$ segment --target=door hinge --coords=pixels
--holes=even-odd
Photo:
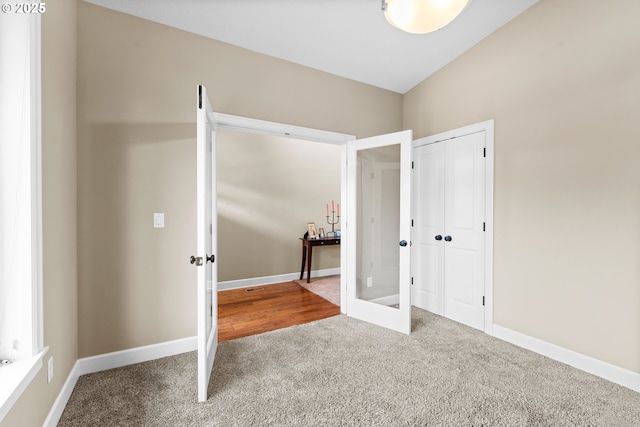
[[[414,283],[414,279],[415,278],[411,277],[411,285],[415,284]]]
[[[412,161],[411,164],[411,169],[414,169],[414,161]]]
[[[198,88],[198,108],[201,109],[202,109],[203,102],[202,101],[202,85],[199,85]]]
[[[487,147],[483,148],[483,157],[487,158],[486,157],[486,148]]]
[[[485,306],[485,296],[483,296],[482,299],[482,305]]]
[[[487,231],[486,230],[486,222],[483,222],[483,232]]]
[[[411,227],[415,226],[414,225],[414,221],[412,218],[411,223]]]

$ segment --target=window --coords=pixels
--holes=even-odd
[[[0,365],[0,422],[41,367],[44,354],[42,329],[42,267],[40,125],[40,15],[34,14],[1,13],[0,18],[0,296],[0,359],[6,362]]]

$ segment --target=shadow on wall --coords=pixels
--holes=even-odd
[[[218,218],[220,267],[219,281],[244,279],[294,273],[300,271],[301,243],[299,239],[307,231],[307,222],[315,222],[318,227],[326,227],[325,205],[333,199],[339,200],[340,194],[341,160],[341,148],[336,145],[312,142],[290,138],[220,129],[218,135]],[[338,248],[327,248],[314,254],[313,270],[339,267],[340,253]]]
[[[189,256],[195,251],[196,161],[196,127],[194,123],[118,123],[96,124],[88,128],[88,134],[78,137],[78,258],[79,358],[196,335],[196,322],[193,313],[196,303],[195,289],[196,271],[189,263]],[[219,129],[217,160],[219,191],[218,257],[220,281],[297,272],[300,267],[300,237],[304,234],[307,222],[324,223],[325,202],[340,198],[340,150],[338,146],[281,138],[275,140],[225,141]],[[314,270],[339,266],[339,249],[327,248],[314,256]],[[153,228],[154,212],[165,213],[165,229]]]
[[[196,162],[195,149],[196,127],[194,123],[114,123],[93,125],[87,138],[78,140],[78,188],[79,246],[78,257],[80,356],[86,356],[82,350],[88,348],[96,354],[193,335],[195,331],[195,318],[176,315],[181,309],[188,313],[195,305],[195,292],[184,292],[184,284],[195,283],[195,272],[188,263],[189,254],[195,249],[195,198]],[[165,229],[153,229],[153,212],[165,212]]]

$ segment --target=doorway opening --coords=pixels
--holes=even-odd
[[[341,153],[340,172],[340,203],[347,218],[340,241],[340,306],[341,312],[355,318],[409,334],[411,323],[410,278],[409,263],[410,247],[408,243],[410,236],[411,138],[412,132],[408,130],[356,140],[354,136],[292,126],[220,114],[216,114],[215,119],[217,129],[232,129],[252,133],[282,136],[300,140],[327,143],[339,145]],[[401,153],[399,189],[400,193],[399,206],[399,241],[391,244],[400,246],[401,256],[397,258],[398,266],[397,273],[399,277],[398,306],[386,300],[384,304],[356,297],[355,291],[358,251],[355,244],[363,236],[356,232],[359,222],[366,221],[365,217],[357,219],[358,203],[361,195],[357,185],[358,177],[359,153],[369,150],[398,144]],[[315,233],[316,227],[308,223],[309,234]],[[304,246],[311,254],[312,248],[306,244],[307,240],[303,240]],[[378,283],[372,275],[372,286]],[[332,200],[331,204],[332,212],[336,200]],[[397,182],[398,179],[384,182]]]
[[[346,206],[346,143],[356,138],[349,135],[229,115],[215,113],[218,129],[218,170],[219,182],[218,193],[219,225],[218,229],[220,269],[220,290],[279,283],[297,280],[302,248],[301,240],[309,223],[314,223],[317,229],[332,230],[327,221],[325,207],[340,204],[344,210]],[[341,245],[314,251],[313,270],[320,276],[332,275],[339,276],[339,304],[341,312],[346,313],[345,249],[347,243],[343,236]]]

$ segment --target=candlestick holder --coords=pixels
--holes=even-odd
[[[337,220],[336,217],[335,212],[336,211],[332,210],[331,221],[329,219],[329,215],[326,215],[327,221],[328,224],[332,227],[330,232],[327,233],[327,237],[335,237],[335,230],[334,228],[335,224],[339,223],[340,221],[340,215],[337,215]]]

